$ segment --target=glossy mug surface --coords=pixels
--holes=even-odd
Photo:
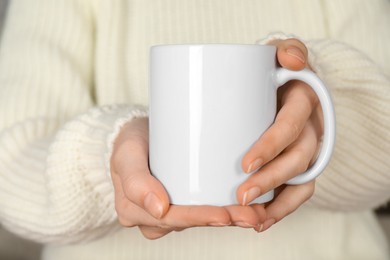
[[[226,205],[237,204],[236,188],[248,178],[241,168],[241,161],[244,155],[254,143],[274,121],[277,105],[277,88],[292,79],[302,80],[309,84],[317,93],[324,111],[324,131],[323,144],[316,162],[304,173],[290,180],[287,184],[300,184],[312,180],[322,172],[330,160],[334,144],[335,134],[335,117],[331,98],[326,88],[314,73],[307,70],[296,72],[277,67],[275,46],[260,45],[217,44],[206,44],[202,45],[162,45],[152,47],[150,51],[150,74],[149,161],[152,174],[161,181],[168,193],[172,204],[183,205]],[[256,199],[251,203],[263,203],[273,199],[273,190]]]

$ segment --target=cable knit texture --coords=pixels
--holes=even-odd
[[[390,4],[384,0],[299,0],[295,1],[177,0],[35,0],[12,0],[0,45],[0,222],[8,229],[22,236],[42,242],[68,243],[101,239],[84,246],[48,247],[45,257],[57,259],[82,252],[97,253],[92,259],[128,259],[130,251],[134,259],[153,258],[147,252],[165,252],[155,255],[158,259],[183,259],[189,249],[185,246],[195,237],[200,244],[204,241],[209,249],[193,255],[200,259],[206,255],[221,256],[217,248],[233,248],[223,259],[253,259],[263,252],[265,259],[386,259],[384,236],[369,211],[390,198],[390,164],[388,158],[390,147],[390,113],[389,46]],[[277,38],[295,35],[304,41],[309,49],[309,62],[314,71],[322,78],[332,93],[337,112],[337,139],[335,152],[329,167],[318,179],[314,196],[303,208],[279,223],[264,236],[257,236],[240,229],[217,231],[193,229],[182,235],[173,234],[153,244],[141,239],[139,233],[133,230],[113,234],[117,229],[113,190],[109,174],[109,160],[113,143],[122,125],[135,117],[147,117],[148,95],[148,51],[151,45],[176,43],[254,43],[271,32],[283,32],[269,37]],[[267,251],[276,239],[285,247],[279,252]],[[320,228],[321,235],[308,238],[297,234],[316,234]],[[173,244],[179,241],[183,247],[171,250]],[[246,242],[240,247],[234,246],[238,241]],[[307,246],[305,250],[297,248],[303,243]]]

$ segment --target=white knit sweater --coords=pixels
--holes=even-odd
[[[110,250],[101,245],[112,243],[118,252],[136,251],[135,258],[153,258],[143,254],[150,245],[134,229],[112,234],[117,228],[113,189],[108,170],[110,148],[121,125],[134,116],[145,116],[148,98],[148,50],[151,45],[173,43],[252,43],[272,32],[279,31],[296,35],[305,41],[310,50],[310,64],[331,90],[336,108],[338,129],[335,153],[327,170],[318,179],[314,196],[305,207],[277,225],[261,238],[263,245],[275,245],[276,234],[282,234],[278,241],[285,241],[286,255],[266,253],[274,259],[318,259],[312,256],[334,256],[326,259],[354,259],[355,254],[364,257],[361,250],[377,259],[383,259],[383,238],[371,215],[366,212],[390,199],[390,162],[388,156],[390,149],[390,53],[387,48],[390,44],[390,3],[385,0],[299,0],[295,1],[237,0],[41,0],[31,1],[12,0],[0,50],[0,222],[10,230],[27,238],[45,242],[68,243],[100,238],[99,242],[90,244],[90,253]],[[243,239],[255,236],[253,232],[226,229],[194,229],[180,234],[172,234],[152,246],[165,248],[164,254],[157,253],[157,259],[180,259],[182,251],[168,247],[169,243],[183,243],[199,237],[199,242],[214,246],[204,253],[212,256],[222,239],[249,241],[249,248],[235,249],[251,258],[259,254],[254,242]],[[321,239],[314,245],[328,243],[328,249],[308,250],[294,246],[293,238],[300,234],[318,233]],[[299,218],[317,215],[313,226]],[[345,227],[345,223],[355,223],[356,235]],[[347,239],[340,241],[344,246],[329,246],[342,236]],[[60,258],[57,247],[52,247],[47,251]],[[357,237],[363,235],[372,242],[360,241]],[[363,222],[370,226],[370,232],[363,228]],[[296,224],[300,229],[291,229]],[[234,258],[230,252],[227,257]]]

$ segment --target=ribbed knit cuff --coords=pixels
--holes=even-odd
[[[63,194],[52,191],[59,197],[51,197],[59,200],[52,204],[63,207],[68,203],[67,211],[74,210],[69,216],[77,216],[81,213],[94,215],[86,218],[96,219],[94,224],[93,222],[87,223],[95,227],[111,223],[115,220],[117,216],[114,207],[114,192],[109,172],[109,164],[113,143],[121,128],[125,123],[135,117],[143,117],[147,116],[147,109],[140,107],[134,107],[128,106],[115,105],[111,106],[106,106],[92,109],[87,113],[80,116],[68,123],[57,135],[50,150],[50,154],[48,158],[48,165],[49,185],[53,190],[58,189],[66,189],[74,192],[68,195],[73,198],[63,198]],[[55,177],[60,174],[64,176],[60,178]],[[80,220],[80,224],[86,225]],[[59,202],[64,199],[67,201]]]

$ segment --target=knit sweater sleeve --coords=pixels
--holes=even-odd
[[[146,116],[146,111],[142,108],[123,105],[96,107],[93,96],[93,13],[88,1],[55,0],[23,1],[16,0],[11,2],[0,50],[0,220],[2,225],[13,232],[25,237],[42,242],[68,243],[95,238],[114,229],[116,225],[113,190],[107,167],[113,140],[121,125],[135,116]]]
[[[336,112],[337,129],[336,146],[331,162],[325,171],[318,179],[315,193],[309,204],[323,208],[339,210],[358,210],[377,207],[390,199],[390,163],[388,153],[390,149],[390,79],[380,67],[363,53],[348,45],[340,42],[329,40],[307,41],[309,52],[309,62],[311,67],[327,85],[332,94]]]

